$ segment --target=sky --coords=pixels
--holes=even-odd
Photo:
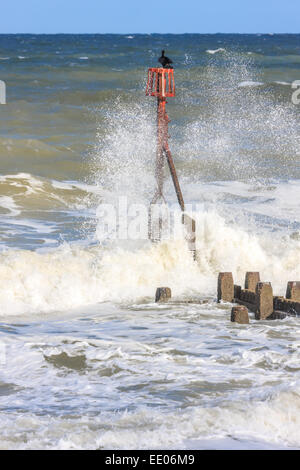
[[[0,33],[118,33],[122,34],[131,33],[283,33],[300,33],[300,0],[148,0],[2,0],[0,6]]]

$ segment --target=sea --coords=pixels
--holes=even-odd
[[[259,271],[262,281],[271,282],[275,295],[285,295],[287,282],[300,280],[300,34],[136,34],[121,35],[99,34],[83,35],[0,35],[0,80],[6,84],[6,104],[0,104],[0,449],[300,449],[300,318],[257,321],[251,312],[247,326],[230,322],[231,303],[217,303],[217,273],[230,270],[236,284],[243,285],[246,271]],[[190,252],[183,236],[165,238],[159,243],[152,243],[137,227],[135,216],[136,207],[148,207],[155,193],[156,123],[156,98],[145,95],[148,67],[157,67],[162,48],[173,61],[176,96],[168,98],[169,143],[184,197],[196,222],[196,261]],[[167,207],[178,207],[168,168],[165,164],[164,196]],[[173,303],[155,303],[156,287],[171,287]],[[118,228],[126,219],[132,229],[120,235]],[[119,202],[128,206],[120,217]],[[102,214],[109,208],[111,218],[107,221]]]

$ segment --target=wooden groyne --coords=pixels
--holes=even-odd
[[[287,316],[296,316],[300,315],[300,282],[296,281],[289,281],[287,285],[286,296],[274,296],[272,286],[270,282],[261,282],[259,272],[247,272],[245,278],[245,284],[243,289],[240,285],[234,285],[233,276],[231,272],[221,272],[218,277],[218,302],[224,301],[238,304],[245,307],[250,311],[254,313],[256,320],[275,319],[281,319]]]
[[[160,287],[156,289],[155,298],[155,302],[158,303],[167,303],[173,305],[195,304],[205,304],[209,302],[209,300],[207,299],[179,299],[173,300],[171,299],[172,295],[171,289],[168,287]]]
[[[248,311],[253,312],[256,320],[266,320],[282,319],[288,316],[300,316],[300,281],[289,281],[287,285],[286,296],[274,296],[271,283],[261,281],[259,272],[247,272],[245,276],[244,288],[234,283],[232,272],[221,272],[218,277],[217,294],[217,300],[219,304],[221,301],[236,304],[232,307],[231,314],[231,321],[245,324],[249,323],[249,318]],[[160,287],[156,289],[155,302],[159,303],[180,304],[205,304],[209,300],[189,299],[171,301],[172,293],[170,287]]]

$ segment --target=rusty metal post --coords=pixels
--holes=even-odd
[[[166,157],[174,186],[179,205],[183,214],[182,221],[185,228],[186,237],[190,251],[192,251],[194,259],[196,254],[195,245],[195,231],[196,225],[193,219],[184,213],[185,209],[184,201],[172,156],[168,143],[168,127],[169,119],[166,113],[166,97],[170,97],[175,96],[175,87],[173,69],[154,68],[150,68],[148,72],[148,79],[146,95],[157,97],[157,139],[156,156],[155,175],[157,187],[154,197],[150,204],[148,224],[148,228],[149,238],[154,241],[159,241],[161,238],[163,221],[159,214],[157,237],[152,234],[152,206],[159,201],[165,202],[163,194],[164,168],[164,156]]]

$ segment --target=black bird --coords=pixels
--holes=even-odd
[[[172,60],[164,55],[165,51],[163,50],[162,49],[162,54],[158,61],[159,62],[162,64],[163,68],[173,68],[172,64],[171,66],[170,64],[174,63],[173,62]]]

